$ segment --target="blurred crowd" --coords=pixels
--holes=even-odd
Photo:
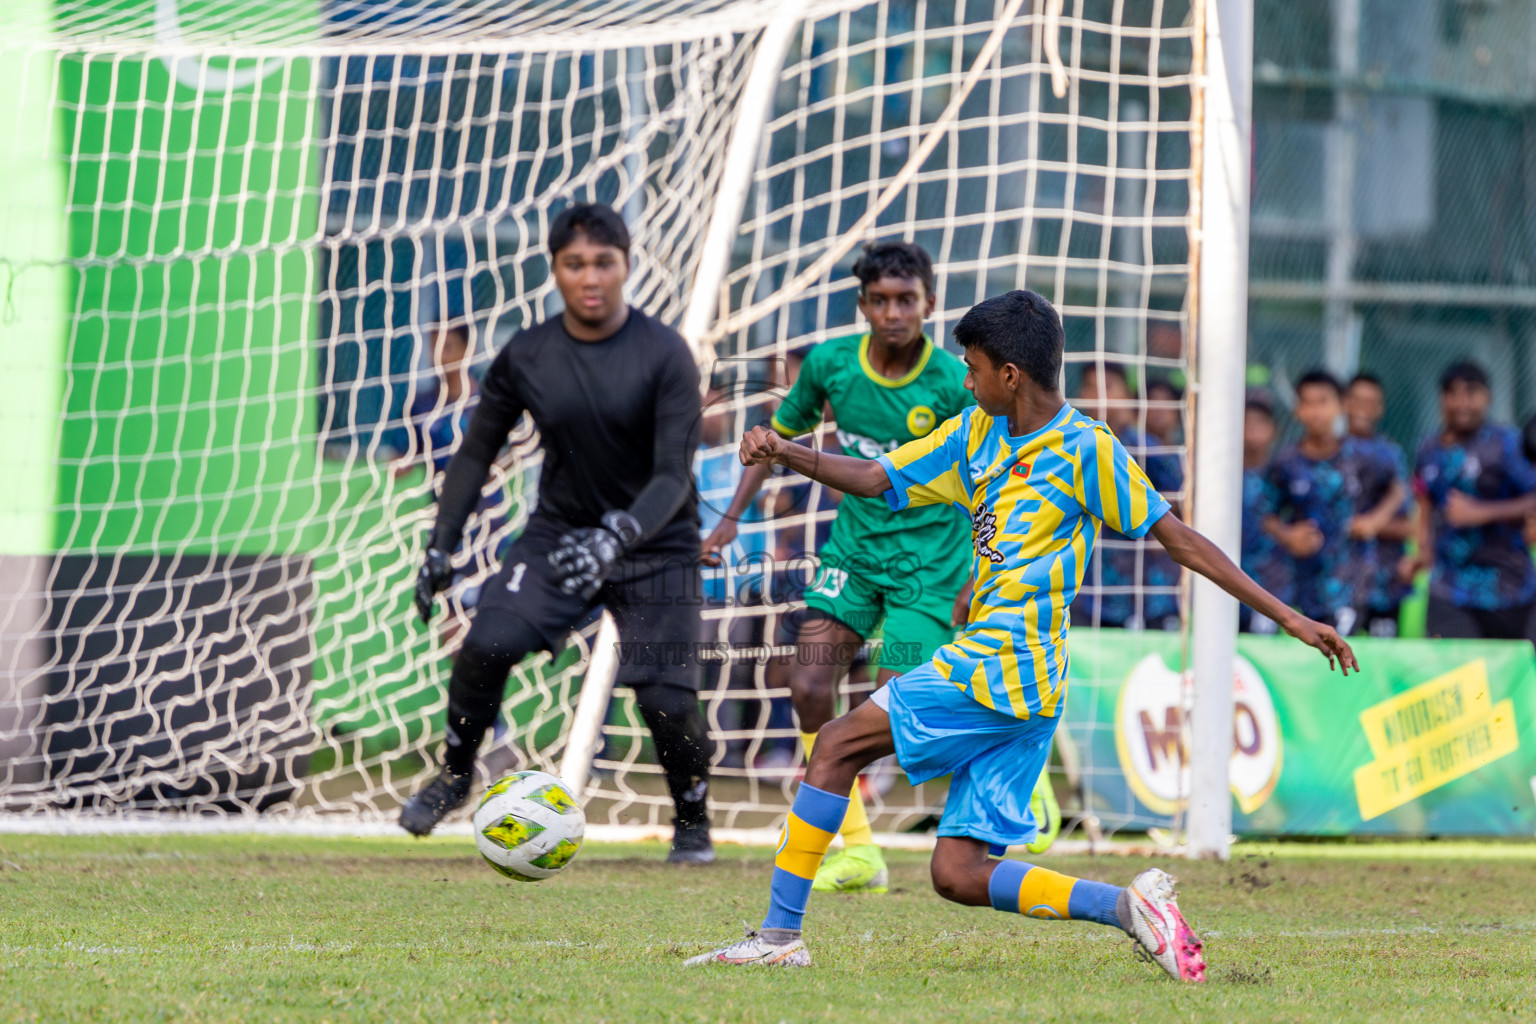
[[[1255,579],[1309,616],[1334,623],[1342,633],[1399,636],[1403,604],[1420,572],[1429,571],[1424,634],[1444,638],[1536,639],[1536,566],[1531,559],[1532,519],[1536,512],[1536,477],[1527,440],[1534,433],[1489,420],[1491,393],[1487,372],[1472,362],[1458,362],[1444,369],[1439,382],[1441,423],[1415,449],[1411,464],[1399,444],[1379,431],[1388,398],[1379,379],[1361,373],[1345,384],[1321,370],[1299,378],[1293,412],[1301,437],[1276,449],[1276,408],[1267,392],[1250,393],[1245,410],[1242,565]],[[1274,624],[1248,612],[1243,627],[1254,632],[1273,632]]]
[[[1243,432],[1241,563],[1246,572],[1305,615],[1334,625],[1342,634],[1396,637],[1403,629],[1403,608],[1421,573],[1428,573],[1423,631],[1428,637],[1522,639],[1536,643],[1536,569],[1530,550],[1536,539],[1536,420],[1523,431],[1490,420],[1491,390],[1486,371],[1472,362],[1446,366],[1439,381],[1441,424],[1407,455],[1401,444],[1380,430],[1389,400],[1380,378],[1361,372],[1345,383],[1322,369],[1299,377],[1289,409],[1281,409],[1273,392],[1258,388],[1247,395]],[[1080,411],[1106,422],[1176,508],[1184,483],[1181,391],[1171,383],[1152,379],[1139,395],[1126,368],[1107,363],[1087,365],[1072,399]],[[1179,628],[1182,603],[1179,570],[1153,540],[1131,541],[1106,531],[1073,608],[1075,623],[1122,628]],[[1277,624],[1245,607],[1240,614],[1244,631],[1273,634]],[[1292,439],[1280,444],[1282,419],[1289,420]]]

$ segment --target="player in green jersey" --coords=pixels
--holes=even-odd
[[[835,686],[865,640],[879,628],[885,639],[879,655],[879,684],[927,662],[938,648],[953,641],[955,621],[964,622],[969,595],[970,523],[963,511],[943,505],[896,515],[880,500],[847,495],[842,501],[828,542],[820,552],[820,572],[806,596],[808,609],[797,638],[801,653],[790,675],[791,694],[808,757],[818,730],[834,716]],[[936,305],[932,261],[921,247],[901,241],[867,245],[852,271],[859,281],[858,306],[871,327],[868,333],[828,341],[812,349],[770,425],[788,439],[814,431],[829,402],[841,452],[871,460],[918,438],[974,402],[964,387],[965,369],[959,359],[934,345],[922,329]],[[819,891],[884,892],[888,884],[885,866],[855,784],[842,830],[844,850],[823,862],[814,884]],[[719,552],[736,537],[736,526],[772,470],[768,465],[747,468],[729,507],[703,545],[706,564],[720,565]]]

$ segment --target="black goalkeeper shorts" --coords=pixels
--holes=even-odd
[[[513,541],[496,576],[485,583],[474,614],[477,622],[489,616],[512,616],[532,626],[552,653],[565,647],[569,632],[585,622],[599,606],[612,613],[620,635],[618,685],[659,682],[697,690],[700,680],[697,646],[701,637],[702,583],[697,553],[657,554],[622,560],[592,601],[562,591],[548,557],[570,526],[534,514],[521,535]]]

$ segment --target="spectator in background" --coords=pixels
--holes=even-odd
[[[702,529],[706,531],[716,524],[739,479],[741,466],[731,439],[734,418],[719,381],[712,382],[704,397],[699,446],[694,463]],[[738,616],[722,627],[721,620],[709,616],[707,609],[725,607],[736,577],[733,564],[702,570],[702,590],[705,603],[704,638],[707,643],[726,641],[736,650],[761,641],[762,620],[754,616]],[[741,692],[731,692],[732,699],[720,701],[712,708],[712,732],[724,748],[718,763],[721,768],[741,768],[749,742],[741,736],[752,729],[761,710]],[[705,687],[744,692],[754,687],[752,662],[732,657],[727,663],[704,661]],[[749,532],[741,538],[742,555],[749,559],[763,548],[763,534]],[[756,505],[742,517],[748,520],[761,519]]]
[[[1243,481],[1240,565],[1242,569],[1268,591],[1287,604],[1293,601],[1293,569],[1287,554],[1263,526],[1266,517],[1273,514],[1266,477],[1277,433],[1272,399],[1263,391],[1250,391],[1245,408],[1243,439]],[[1257,634],[1274,635],[1279,631],[1276,622],[1244,605],[1240,605],[1240,629]]]
[[[695,462],[695,472],[700,500],[701,533],[707,535],[720,521],[734,494],[743,470],[738,454],[736,417],[726,392],[713,385],[706,394],[700,432],[700,445]],[[704,570],[704,596],[713,604],[726,604],[726,590],[733,584],[733,563],[748,559],[765,549],[765,537],[761,531],[749,531],[736,537],[738,558],[723,561],[722,565]],[[760,523],[763,517],[760,505],[754,503],[741,512],[739,521],[749,523]]]
[[[429,338],[429,347],[434,376],[418,389],[410,414],[411,447],[417,458],[405,457],[393,464],[396,476],[405,474],[420,461],[426,460],[437,474],[443,472],[462,439],[478,397],[479,385],[470,372],[472,363],[467,329],[461,325],[439,325]]]
[[[1351,557],[1363,567],[1369,565],[1365,593],[1359,595],[1362,632],[1375,637],[1397,637],[1399,607],[1409,588],[1398,579],[1397,568],[1405,552],[1404,543],[1411,531],[1407,462],[1401,446],[1377,430],[1385,412],[1385,394],[1380,380],[1367,373],[1358,373],[1345,390],[1343,406],[1349,435],[1359,454],[1360,491],[1349,530],[1352,548]]]
[[[1294,602],[1304,615],[1331,624],[1345,637],[1353,632],[1358,620],[1357,602],[1366,589],[1374,566],[1362,566],[1351,558],[1349,533],[1360,491],[1357,453],[1351,438],[1339,436],[1338,422],[1342,414],[1342,385],[1327,371],[1313,370],[1300,377],[1296,386],[1297,403],[1293,411],[1304,432],[1300,440],[1281,449],[1267,473],[1268,505],[1262,528],[1294,559]]]
[[[1419,508],[1418,552],[1401,560],[1400,577],[1405,583],[1423,568],[1432,568],[1426,630],[1430,637],[1536,639],[1536,570],[1522,535],[1523,520],[1536,508],[1536,472],[1523,454],[1522,437],[1511,427],[1486,421],[1491,397],[1486,371],[1474,363],[1462,362],[1448,367],[1441,378],[1442,429],[1421,442],[1416,457],[1413,485]]]
[[[1157,312],[1149,311],[1149,318],[1146,324],[1146,356],[1162,359],[1173,360],[1181,359],[1186,355],[1184,343],[1184,333],[1180,322],[1176,319],[1162,319],[1158,317],[1174,317],[1178,315],[1169,311]]]
[[[1177,591],[1180,581],[1179,568],[1154,540],[1133,541],[1106,527],[1084,577],[1084,584],[1071,608],[1082,624],[1138,629],[1145,628],[1176,630],[1181,625]],[[1117,363],[1087,364],[1073,403],[1081,412],[1106,424],[1145,472],[1154,487],[1174,504],[1183,485],[1183,472],[1177,454],[1155,451],[1163,446],[1163,440],[1138,428],[1136,404],[1125,369]]]
[[[422,388],[411,411],[409,451],[390,466],[396,479],[403,478],[425,461],[435,499],[452,456],[463,440],[479,396],[479,382],[470,374],[473,361],[468,329],[460,324],[439,326],[431,338],[431,355],[436,378],[435,385]],[[445,596],[448,612],[438,632],[441,648],[457,651],[456,643],[468,624],[467,612],[478,605],[485,577],[493,570],[511,539],[505,466],[499,461],[490,467],[491,486],[485,489],[464,530],[459,548],[453,554],[453,577]],[[509,741],[507,721],[499,709],[492,724],[492,743],[475,767],[485,784],[517,769],[523,762],[515,744]]]
[[[435,386],[421,389],[412,411],[410,453],[396,460],[390,467],[398,480],[425,461],[435,496],[452,456],[462,442],[479,397],[479,382],[471,375],[472,359],[468,329],[462,325],[440,325],[431,340],[431,354],[436,376]],[[487,488],[466,526],[455,562],[466,549],[474,557],[457,565],[448,597],[450,615],[443,628],[442,643],[449,644],[464,627],[463,612],[477,605],[481,587],[474,579],[488,571],[509,539],[505,472],[499,464],[492,467],[494,486]]]
[[[782,525],[788,520],[804,512],[805,493],[790,486],[761,496],[769,521],[779,524],[772,534],[771,563],[764,562],[754,581],[757,604],[778,605],[802,602],[816,572],[807,554],[804,527]],[[772,735],[762,740],[752,767],[766,771],[789,771],[798,761],[794,737],[796,721],[791,697],[781,696],[765,700],[766,717],[762,727]],[[782,693],[789,693],[795,660],[802,650],[796,644],[807,616],[804,610],[779,612],[773,633],[763,630],[774,646],[791,649],[795,653],[769,658],[764,670],[764,686]],[[818,551],[824,539],[819,532],[815,540]]]
[[[721,768],[742,768],[753,755],[755,769],[786,768],[794,762],[796,741],[785,736],[769,736],[758,742],[753,734],[776,730],[792,734],[793,716],[788,697],[757,698],[759,666],[766,663],[765,687],[787,688],[787,664],[783,658],[755,659],[736,654],[725,667],[709,663],[706,678],[719,679],[729,696],[712,712],[723,736]],[[796,588],[793,566],[775,568],[775,564],[802,551],[787,543],[793,530],[750,528],[738,533],[733,525],[729,553],[718,565],[703,568],[704,594],[708,607],[752,608],[798,599],[805,588],[803,579]],[[751,381],[745,386],[720,373],[705,396],[700,448],[695,471],[700,497],[701,534],[713,532],[732,501],[743,472],[736,441],[741,432],[731,398],[744,398],[754,393]],[[767,615],[739,614],[730,619],[724,638],[735,652],[785,642],[784,614],[777,617],[777,628],[769,631]],[[767,510],[793,514],[792,504],[804,497],[788,488],[771,490],[745,507],[732,522],[762,525]],[[706,639],[722,640],[720,622],[705,615]],[[786,362],[791,385],[804,353],[792,350]],[[775,404],[747,407],[748,421],[771,413]],[[753,367],[755,377],[780,375]]]
[[[1174,446],[1184,444],[1184,433],[1182,425],[1183,390],[1167,377],[1149,378],[1146,388],[1147,407],[1145,417],[1146,430],[1149,434],[1158,438],[1166,445]]]

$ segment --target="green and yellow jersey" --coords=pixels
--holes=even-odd
[[[820,424],[825,406],[830,405],[842,454],[871,460],[928,435],[935,427],[974,403],[964,384],[967,369],[957,357],[938,348],[925,336],[914,367],[900,379],[889,379],[876,372],[869,363],[869,334],[832,339],[815,347],[806,358],[797,379],[772,420],[772,428],[789,439],[811,432]],[[828,545],[849,554],[859,549],[878,553],[882,560],[908,554],[905,565],[924,566],[969,562],[969,523],[965,514],[954,508],[936,507],[895,514],[882,498],[843,497]]]

